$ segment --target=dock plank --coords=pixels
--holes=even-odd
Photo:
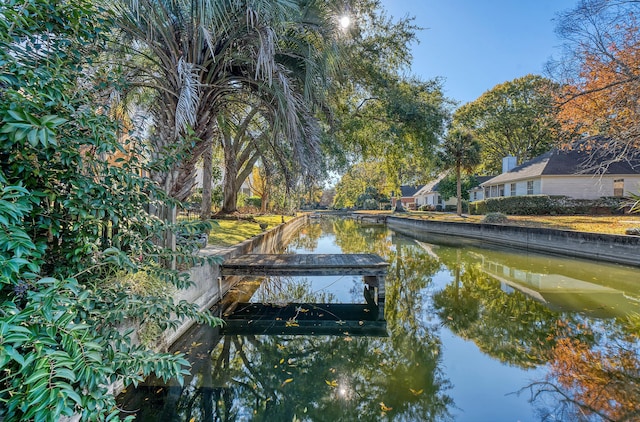
[[[221,276],[236,275],[272,276],[319,275],[351,275],[382,276],[386,274],[389,264],[376,254],[248,254],[224,260],[221,266]]]

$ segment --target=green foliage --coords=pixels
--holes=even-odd
[[[446,200],[453,197],[456,197],[457,182],[454,174],[449,174],[438,183],[438,191],[441,197]],[[465,175],[461,177],[461,187],[462,199],[467,200],[469,199],[469,190],[478,185],[476,177],[472,175]]]
[[[495,224],[503,224],[508,222],[508,217],[505,215],[499,212],[493,212],[488,214],[482,219],[482,223]]]
[[[526,75],[526,76],[499,84],[474,101],[460,107],[454,114],[454,126],[470,129],[482,145],[482,162],[485,172],[490,173],[500,172],[502,157],[515,155],[520,163],[528,160],[548,150],[558,139],[559,126],[554,101],[554,93],[558,88],[552,81],[537,75]]]
[[[259,208],[261,207],[262,198],[258,196],[253,196],[249,197],[244,197],[244,202],[245,206],[249,206]]]
[[[570,198],[563,196],[533,195],[527,195],[525,196],[516,196],[489,198],[481,201],[476,201],[469,204],[471,214],[486,214],[494,212],[502,213],[510,215],[564,215],[587,214],[608,214],[621,213],[625,203],[623,198],[605,197],[595,200],[583,200]]]
[[[386,15],[379,0],[365,0],[352,3],[352,13],[359,17],[340,39],[341,67],[342,73],[330,88],[331,107],[335,115],[331,123],[334,127],[334,135],[325,142],[325,150],[335,155],[343,154],[341,162],[353,162],[353,156],[369,160],[379,160],[392,186],[397,188],[401,184],[415,183],[431,170],[434,159],[434,148],[444,131],[446,122],[449,118],[451,104],[444,96],[440,79],[425,81],[404,76],[411,61],[409,46],[416,41],[416,32],[420,30],[410,17],[395,20]]]
[[[387,182],[387,176],[381,161],[373,161],[353,165],[342,177],[336,186],[333,207],[339,209],[341,208],[360,207],[363,201],[369,198],[372,198],[378,201],[387,200],[390,192],[389,184]]]
[[[380,202],[387,202],[390,200],[387,196],[380,194],[376,188],[370,186],[365,189],[365,191],[363,194],[359,195],[355,203],[355,206],[360,209],[373,210],[378,210]]]
[[[4,421],[57,421],[62,416],[81,415],[83,420],[117,420],[119,412],[107,387],[113,382],[136,383],[152,373],[164,379],[174,377],[181,382],[189,363],[180,355],[154,353],[131,341],[131,332],[122,328],[124,322],[136,320],[142,324],[152,323],[161,328],[175,327],[183,317],[215,324],[216,318],[185,302],[175,303],[166,291],[189,286],[188,275],[165,269],[163,264],[174,261],[188,265],[203,261],[181,251],[174,252],[159,246],[157,240],[180,230],[144,210],[161,210],[173,206],[149,179],[138,176],[148,170],[135,158],[144,154],[130,145],[130,157],[115,159],[115,152],[125,153],[124,147],[117,142],[118,125],[104,111],[109,110],[91,84],[89,67],[103,46],[102,28],[108,28],[106,12],[83,0],[71,3],[49,0],[30,0],[5,3],[0,8],[0,192],[0,418]],[[116,280],[134,278],[141,271],[167,288],[135,290]]]

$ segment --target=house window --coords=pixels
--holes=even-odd
[[[510,196],[516,196],[516,183],[511,183],[510,188]]]
[[[533,195],[534,193],[534,183],[531,179],[530,181],[527,181],[527,195]]]
[[[624,179],[615,179],[613,183],[613,189],[615,198],[616,197],[620,197],[624,196]]]
[[[497,195],[501,197],[505,196],[505,185],[503,184],[499,185],[498,184],[499,195]]]

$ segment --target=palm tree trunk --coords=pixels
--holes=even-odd
[[[459,165],[457,166],[456,166],[457,192],[457,215],[461,217],[462,211],[462,205],[461,184],[461,166]]]
[[[236,187],[236,180],[238,173],[236,155],[226,149],[231,147],[224,144],[224,154],[225,170],[223,182],[223,203],[222,208],[219,213],[222,214],[229,214],[237,211],[237,201],[238,193]]]
[[[209,145],[203,153],[203,170],[202,183],[203,185],[201,211],[200,217],[202,221],[210,219],[211,215],[212,187],[212,172],[213,160],[212,145]]]

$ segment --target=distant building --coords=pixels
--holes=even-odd
[[[422,187],[414,194],[416,206],[418,209],[423,206],[435,209],[439,204],[443,209],[447,205],[456,205],[456,198],[449,198],[444,201],[438,191],[439,183],[447,176],[448,172],[442,172],[433,180]]]
[[[400,188],[400,192],[392,192],[391,199],[391,203],[392,209],[396,207],[397,202],[400,201],[405,209],[415,210],[416,206],[414,194],[418,191],[418,187],[406,185],[402,185]]]

